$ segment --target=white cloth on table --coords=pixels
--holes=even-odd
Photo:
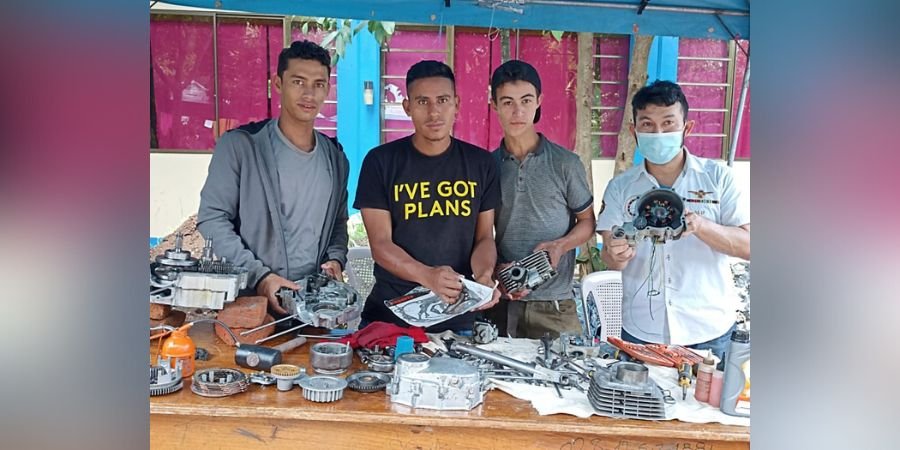
[[[729,425],[750,426],[750,418],[732,416],[722,413],[718,408],[697,401],[694,397],[694,383],[689,389],[685,400],[680,399],[682,391],[677,382],[677,372],[675,368],[647,365],[650,377],[664,390],[668,390],[676,400],[674,404],[665,404],[666,420],[677,420],[693,423],[719,423]],[[561,389],[564,398],[559,397],[555,388],[501,380],[490,380],[493,386],[517,398],[529,401],[540,415],[561,414],[568,414],[583,418],[587,418],[596,413],[585,394],[575,389]],[[533,362],[540,342],[536,340],[524,339],[498,338],[494,343],[477,346],[483,349],[499,353],[524,362]],[[606,365],[615,360],[596,359],[599,364]]]

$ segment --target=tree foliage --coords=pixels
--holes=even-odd
[[[360,22],[354,27],[350,19],[300,17],[293,20],[300,23],[301,33],[306,34],[311,30],[321,30],[327,33],[320,44],[326,48],[333,48],[332,64],[335,65],[345,53],[346,49],[351,43],[353,39],[361,30],[366,29],[372,34],[379,45],[384,46],[388,43],[395,30],[395,22],[369,20]]]

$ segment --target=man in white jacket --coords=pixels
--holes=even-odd
[[[750,258],[750,221],[749,204],[734,180],[730,168],[720,162],[692,155],[683,143],[694,127],[694,121],[688,119],[688,104],[680,85],[667,81],[657,81],[638,91],[632,100],[634,122],[631,126],[644,161],[612,179],[606,189],[596,228],[603,238],[602,259],[611,270],[622,270],[623,287],[622,336],[625,341],[677,344],[699,349],[710,349],[722,358],[735,324],[738,297],[733,285],[729,257]],[[680,239],[655,245],[648,240],[641,241],[632,249],[625,239],[612,239],[611,228],[634,219],[637,198],[648,191],[660,187],[669,187],[685,200],[685,230]]]

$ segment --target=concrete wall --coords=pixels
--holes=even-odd
[[[186,218],[198,211],[201,190],[206,178],[211,154],[178,154],[150,153],[150,237],[163,237],[172,232],[183,223]]]
[[[211,155],[203,154],[174,154],[152,153],[150,157],[150,229],[151,237],[164,237],[173,231],[189,216],[197,212],[199,205],[199,194],[205,180]],[[599,211],[599,207],[605,188],[613,173],[614,161],[609,159],[594,160],[592,166],[595,197],[595,211]],[[734,174],[739,185],[748,193],[750,192],[750,161],[735,161]]]

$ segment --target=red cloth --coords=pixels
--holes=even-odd
[[[373,322],[365,327],[350,335],[340,339],[338,342],[343,343],[349,343],[353,349],[362,347],[371,349],[377,345],[382,348],[396,345],[397,338],[401,336],[407,336],[412,337],[415,343],[423,343],[429,341],[424,328],[420,327],[402,327],[391,323],[381,322]]]

